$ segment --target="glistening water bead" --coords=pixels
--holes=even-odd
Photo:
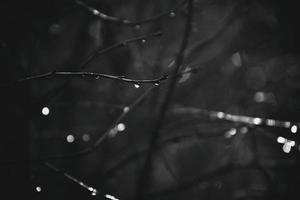
[[[141,86],[138,84],[134,84],[135,89],[136,88],[139,88]]]

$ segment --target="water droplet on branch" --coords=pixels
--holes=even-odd
[[[135,89],[136,88],[139,88],[141,86],[138,84],[134,84]]]

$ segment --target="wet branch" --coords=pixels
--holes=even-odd
[[[134,21],[131,20],[118,18],[119,17],[110,16],[94,8],[79,0],[76,0],[76,3],[89,11],[94,15],[100,18],[100,19],[115,23],[129,26],[133,26],[145,24],[154,22],[162,18],[170,15],[183,6],[187,1],[188,0],[183,0],[179,2],[169,10],[147,19],[140,20]]]

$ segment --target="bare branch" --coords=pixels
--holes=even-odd
[[[91,78],[97,80],[101,78],[110,79],[119,81],[124,82],[141,85],[142,84],[152,84],[159,85],[162,81],[167,79],[167,76],[165,75],[159,78],[153,79],[132,79],[121,76],[116,76],[104,74],[93,72],[69,72],[59,71],[57,72],[50,72],[38,75],[28,77],[20,79],[15,81],[17,83],[22,83],[27,81],[31,81],[39,79],[44,79],[53,77],[57,76],[68,77],[70,77]]]
[[[76,0],[76,3],[89,11],[94,15],[102,19],[107,21],[112,22],[119,24],[130,26],[142,25],[143,24],[152,23],[162,18],[170,15],[183,6],[187,1],[188,0],[183,0],[179,2],[169,10],[155,16],[151,17],[150,18],[137,21],[127,20],[129,19],[121,19],[116,17],[110,16],[94,8],[79,0]]]
[[[67,179],[78,185],[83,188],[84,188],[89,191],[94,195],[98,194],[99,192],[98,190],[90,186],[82,181],[78,179],[66,172],[65,172],[51,164],[52,163],[47,162],[46,161],[43,165],[52,171],[54,171],[54,172],[59,174],[63,176]]]
[[[141,80],[131,79],[120,76],[116,76],[97,73],[89,72],[80,72],[76,71],[78,72],[48,72],[43,74],[26,77],[21,79],[5,83],[0,84],[1,87],[5,87],[15,85],[16,83],[20,83],[33,80],[46,78],[59,75],[62,76],[70,76],[71,78],[81,76],[86,76],[95,78],[99,77],[117,80],[119,81],[130,82],[135,84],[148,83],[159,84],[163,79],[164,81],[167,77],[166,76],[162,76],[161,78],[150,80]],[[98,56],[105,54],[117,48],[126,46],[131,43],[139,41],[153,37],[161,36],[163,34],[160,32],[156,32],[148,34],[129,39],[123,41],[115,44],[107,48],[103,49],[98,49],[96,50],[92,53],[79,65],[78,69],[81,70],[85,68],[92,60]],[[61,89],[64,85],[58,89],[61,91]]]
[[[115,44],[109,47],[108,48],[95,50],[93,53],[88,56],[86,60],[85,60],[80,64],[79,69],[83,69],[84,68],[96,57],[107,53],[111,51],[112,50],[116,49],[120,47],[124,47],[131,43],[139,41],[142,41],[149,38],[154,37],[161,36],[162,34],[163,33],[159,31],[157,32],[156,32],[140,36],[125,40]]]
[[[48,162],[44,162],[43,165],[52,171],[61,175],[72,182],[85,189],[89,191],[93,196],[101,194],[105,199],[109,199],[118,200],[117,198],[110,194],[105,193],[101,190],[97,190],[96,188],[90,186],[84,182],[80,180],[72,175],[58,168],[52,164]]]

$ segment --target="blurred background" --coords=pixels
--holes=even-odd
[[[90,0],[74,1],[10,1],[4,0],[0,2],[1,16],[0,48],[1,78],[1,137],[0,141],[1,199],[78,199],[158,199],[162,200],[177,199],[235,200],[266,199],[286,199],[297,197],[300,180],[299,168],[299,138],[298,131],[300,111],[299,24],[299,12],[295,1],[243,0],[193,0],[193,15],[189,40],[180,69],[184,74],[177,79],[177,84],[164,120],[158,121],[162,111],[161,106],[169,89],[170,78],[153,88],[140,103],[131,109],[130,105],[153,85],[149,84],[135,85],[131,83],[101,78],[53,76],[14,84],[15,80],[55,71],[79,71],[94,72],[137,79],[155,79],[175,69],[175,62],[184,34],[186,19],[189,14],[186,1],[175,8],[179,1],[137,0]],[[162,35],[132,42],[95,57],[82,70],[79,65],[96,51],[107,48],[120,42],[161,30]],[[36,161],[36,159],[69,154],[91,147],[106,132],[106,137],[97,148],[87,154],[58,159]],[[128,25],[99,18],[99,12],[121,19],[137,21],[165,14],[147,23]],[[154,146],[149,144],[159,122],[163,122]],[[89,186],[98,190],[97,194],[82,185]],[[144,166],[150,151],[151,162]],[[120,120],[116,121],[123,113],[127,115]]]

